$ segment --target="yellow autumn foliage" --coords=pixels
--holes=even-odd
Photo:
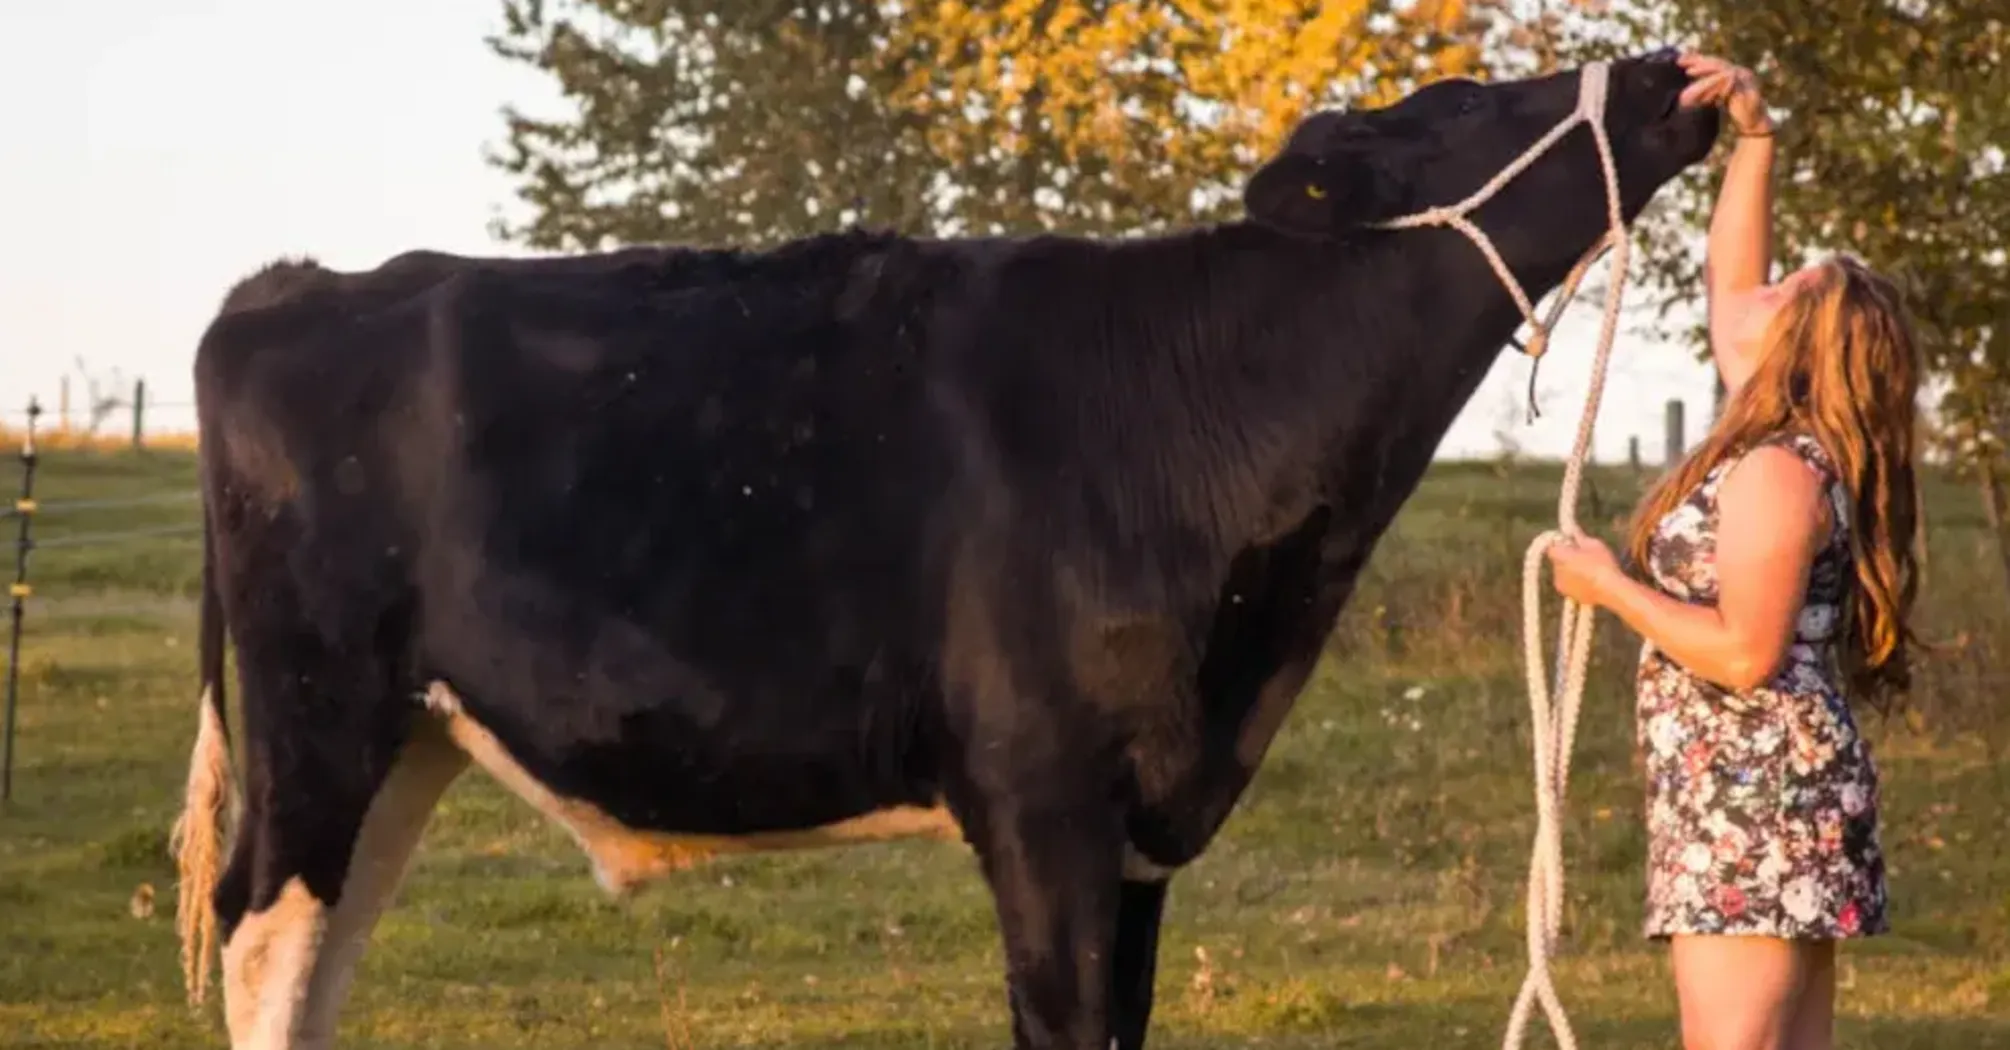
[[[1342,101],[1381,105],[1421,82],[1479,71],[1480,11],[1498,0],[1160,0],[1006,0],[996,3],[919,2],[898,25],[902,39],[885,52],[904,59],[894,103],[928,122],[931,151],[952,163],[1021,155],[1030,169],[1061,170],[1123,186],[1155,185],[1188,191],[1239,172],[1276,146],[1308,110]]]

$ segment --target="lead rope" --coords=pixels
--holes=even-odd
[[[1446,225],[1466,234],[1486,257],[1533,329],[1525,354],[1538,358],[1546,347],[1553,328],[1590,266],[1608,249],[1615,255],[1589,390],[1560,488],[1559,527],[1536,536],[1525,557],[1523,578],[1525,661],[1531,703],[1537,826],[1527,887],[1528,970],[1514,1004],[1503,1044],[1505,1050],[1517,1050],[1523,1043],[1533,1006],[1539,1000],[1561,1050],[1575,1050],[1577,1043],[1552,981],[1550,964],[1559,935],[1564,888],[1559,814],[1567,787],[1569,763],[1588,666],[1594,625],[1593,610],[1566,599],[1561,610],[1554,694],[1543,669],[1540,580],[1543,557],[1550,546],[1579,536],[1576,503],[1616,331],[1629,258],[1616,166],[1604,122],[1610,66],[1600,61],[1582,68],[1578,108],[1480,189],[1458,204],[1434,208],[1380,224],[1391,229]],[[1525,292],[1483,231],[1465,217],[1548,151],[1580,122],[1591,128],[1602,168],[1608,206],[1608,231],[1572,269],[1546,318],[1539,321]]]

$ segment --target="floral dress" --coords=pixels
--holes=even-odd
[[[1765,685],[1733,692],[1700,678],[1647,644],[1637,671],[1639,741],[1646,758],[1648,851],[1645,932],[1650,938],[1682,934],[1753,934],[1800,938],[1836,938],[1881,933],[1888,929],[1885,866],[1878,833],[1878,773],[1840,687],[1833,657],[1851,576],[1846,491],[1826,450],[1808,434],[1778,434],[1760,443],[1788,447],[1823,478],[1833,506],[1830,541],[1816,554],[1793,639],[1783,665]],[[1659,523],[1650,544],[1648,571],[1661,590],[1688,602],[1713,606],[1718,598],[1715,552],[1718,485],[1736,458],[1728,457]]]

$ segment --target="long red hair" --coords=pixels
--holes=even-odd
[[[1856,584],[1846,602],[1847,626],[1839,646],[1842,670],[1855,697],[1885,709],[1890,698],[1910,687],[1911,649],[1918,643],[1908,623],[1917,592],[1920,502],[1915,465],[1919,360],[1911,321],[1895,284],[1849,255],[1837,255],[1822,263],[1780,308],[1762,337],[1761,358],[1755,373],[1725,404],[1721,418],[1701,444],[1657,482],[1643,498],[1630,529],[1628,550],[1636,564],[1647,565],[1648,544],[1658,522],[1689,494],[1715,465],[1779,431],[1801,431],[1816,437],[1834,461],[1849,495],[1849,538]]]

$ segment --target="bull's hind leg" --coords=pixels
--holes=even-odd
[[[419,721],[368,801],[358,808],[354,795],[321,794],[302,782],[272,789],[274,802],[262,808],[254,795],[238,846],[219,893],[226,933],[223,953],[226,1013],[233,1049],[302,1050],[332,1046],[337,1019],[373,927],[394,896],[436,802],[468,761],[431,721]]]
[[[235,1050],[298,1050],[331,1046],[337,1018],[372,928],[394,894],[436,801],[468,762],[431,720],[416,716],[417,700],[389,690],[370,657],[350,660],[340,674],[321,675],[341,661],[264,665],[262,655],[245,662],[246,806],[233,856],[215,895],[222,930],[226,1020]]]

